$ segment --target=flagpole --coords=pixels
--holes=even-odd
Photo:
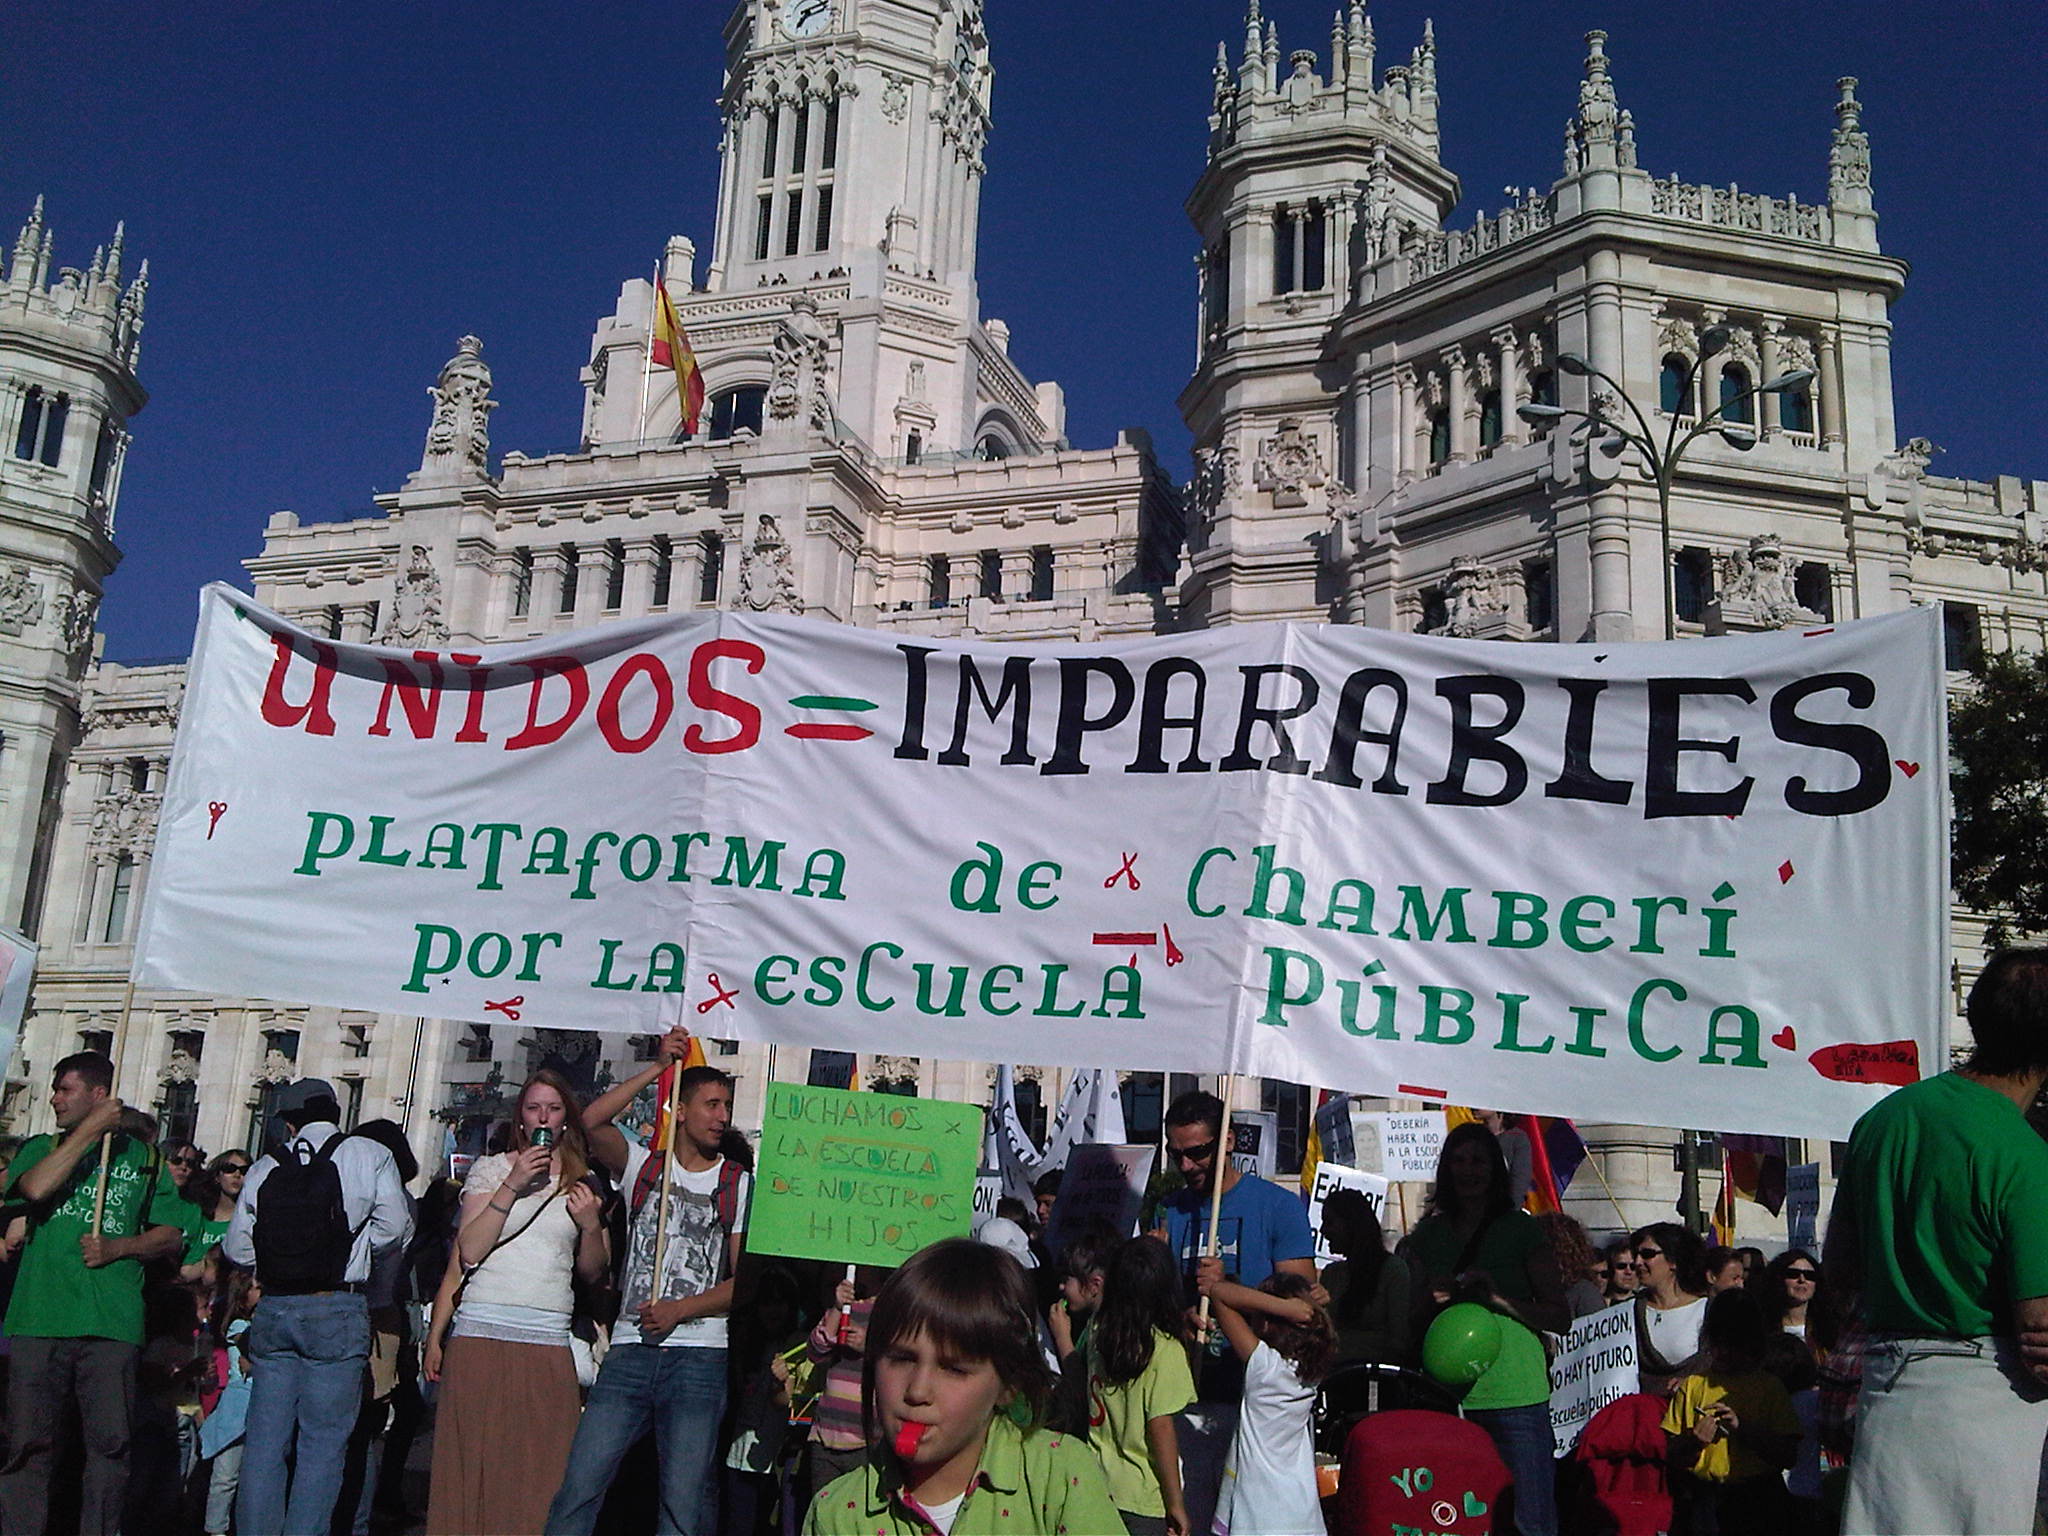
[[[656,1238],[650,1282],[650,1302],[661,1299],[668,1233],[668,1225],[676,1140],[678,1133],[677,1115],[680,1086],[683,1070],[679,1060],[673,1064],[667,1099],[667,1139],[659,1153],[663,1158],[660,1180]]]
[[[108,1192],[114,1130],[102,1134],[99,1147],[99,1166],[97,1170],[91,1230],[95,1238],[102,1234],[105,1206]],[[115,1096],[118,1097],[119,1084],[118,1071],[124,1051],[136,988],[132,958],[131,967],[126,982],[117,1020],[113,1046],[113,1063],[115,1074]]]
[[[640,373],[638,410],[635,438],[636,446],[644,440],[646,416],[658,301],[657,291],[662,281],[661,265],[657,262],[654,271],[654,287],[650,292],[643,348],[643,363]]]
[[[1202,1255],[1204,1259],[1214,1257],[1218,1243],[1218,1230],[1225,1175],[1229,1167],[1230,1119],[1236,1083],[1236,1074],[1224,1074],[1222,1085],[1222,1117],[1217,1149],[1212,1167],[1209,1219]],[[1210,1320],[1210,1299],[1206,1294],[1201,1297],[1198,1313],[1197,1337],[1206,1337]]]

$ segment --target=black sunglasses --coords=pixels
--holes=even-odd
[[[1213,1140],[1190,1147],[1169,1149],[1167,1156],[1176,1163],[1204,1162],[1214,1157],[1219,1147],[1219,1140]]]
[[[1810,1268],[1790,1268],[1785,1271],[1786,1278],[1791,1279],[1818,1280],[1818,1271]]]
[[[172,1156],[166,1161],[175,1165],[196,1168],[202,1166],[202,1160],[196,1157],[188,1156]]]
[[[1663,1250],[1649,1247],[1638,1247],[1635,1251],[1638,1260],[1646,1260],[1663,1256]]]
[[[233,1163],[222,1165],[218,1171],[223,1174],[246,1174],[251,1165],[247,1163]]]

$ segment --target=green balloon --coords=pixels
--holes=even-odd
[[[1490,1309],[1473,1303],[1459,1303],[1446,1308],[1429,1327],[1423,1343],[1422,1357],[1424,1370],[1433,1379],[1449,1387],[1473,1383],[1496,1363],[1504,1344],[1501,1318]]]

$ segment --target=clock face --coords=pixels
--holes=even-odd
[[[833,0],[785,0],[781,18],[782,27],[793,37],[806,38],[816,36],[828,27],[832,18]]]

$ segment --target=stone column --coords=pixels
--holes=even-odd
[[[485,603],[485,633],[495,636],[505,633],[513,622],[511,611],[514,586],[517,579],[516,560],[509,551],[501,551],[492,557],[487,569],[488,575]]]
[[[1627,493],[1619,484],[1607,484],[1596,489],[1591,497],[1588,532],[1593,640],[1599,641],[1635,639],[1636,627],[1633,611]],[[1615,251],[1595,251],[1587,263],[1586,353],[1588,362],[1626,384],[1629,369],[1624,344],[1620,257]],[[1655,627],[1656,636],[1662,637],[1661,619]],[[1589,409],[1593,390],[1587,389]]]
[[[1508,443],[1521,443],[1529,438],[1529,427],[1518,415],[1518,408],[1527,403],[1527,379],[1523,366],[1519,338],[1510,326],[1492,332],[1491,339],[1498,349],[1502,439]]]
[[[1418,382],[1413,366],[1404,364],[1394,370],[1396,397],[1396,413],[1394,438],[1395,458],[1393,469],[1396,476],[1418,474],[1420,467],[1415,453],[1418,406],[1417,395]]]
[[[532,628],[551,628],[558,622],[563,579],[568,567],[566,554],[557,547],[543,547],[532,550],[532,578],[528,607],[528,623]]]
[[[605,541],[581,541],[576,547],[577,580],[573,616],[574,627],[586,627],[597,623],[605,610],[609,572],[608,553]]]
[[[1838,350],[1840,334],[1831,327],[1820,332],[1816,342],[1818,380],[1817,413],[1820,419],[1815,423],[1823,446],[1842,443],[1845,433],[1845,412],[1841,382],[1841,368]]]
[[[342,612],[341,640],[352,643],[367,643],[371,640],[374,620],[375,604],[371,602],[357,602],[343,605]]]
[[[1031,550],[1027,548],[1022,550],[1008,550],[1001,553],[1001,591],[1005,599],[1014,601],[1027,599],[1030,595],[1033,558]]]
[[[654,577],[657,555],[652,535],[646,535],[624,540],[625,575],[621,609],[623,615],[639,616],[651,610],[654,590]]]
[[[1762,377],[1755,382],[1760,386],[1777,378],[1783,372],[1781,343],[1783,326],[1775,319],[1765,319],[1760,326],[1760,362]],[[1781,431],[1781,397],[1775,393],[1764,393],[1759,402],[1758,420],[1762,436],[1767,439],[1775,437]]]
[[[1454,462],[1467,462],[1476,458],[1478,447],[1478,402],[1472,386],[1471,370],[1462,347],[1453,345],[1444,352],[1444,363],[1448,381],[1447,407],[1451,432],[1450,459]]]
[[[673,542],[669,597],[666,612],[677,613],[697,606],[699,589],[701,584],[704,552],[701,535],[692,534],[683,537]]]

